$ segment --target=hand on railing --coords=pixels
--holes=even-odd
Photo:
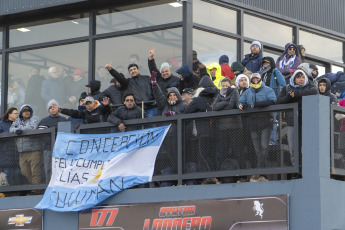
[[[22,135],[23,134],[23,130],[17,130],[14,132],[18,135]]]

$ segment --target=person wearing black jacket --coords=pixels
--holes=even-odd
[[[216,120],[218,131],[217,136],[218,140],[216,156],[217,162],[217,168],[218,170],[222,168],[221,166],[223,162],[227,159],[237,160],[238,164],[241,162],[241,168],[245,168],[245,163],[244,158],[241,154],[241,135],[239,135],[241,130],[241,120],[240,116],[228,116],[224,118],[220,118]],[[224,78],[221,82],[222,87],[213,104],[213,111],[218,111],[236,109],[236,105],[239,98],[239,94],[236,87],[231,87],[231,82],[229,78]]]
[[[331,92],[331,84],[329,79],[327,78],[320,78],[318,81],[318,88],[319,94],[330,97],[330,103],[333,104],[337,105],[338,104],[338,100],[336,96],[332,93]]]
[[[116,107],[118,107],[122,106],[122,100],[125,89],[122,86],[114,77],[110,82],[110,86],[102,92],[104,96],[111,98],[110,99],[110,103]]]
[[[302,97],[309,95],[314,95],[318,94],[318,90],[314,84],[310,84],[308,77],[303,70],[296,70],[290,79],[290,83],[286,87],[282,88],[277,100],[279,104],[291,103],[298,102],[298,114],[302,114]],[[294,162],[293,141],[294,115],[290,112],[286,112],[285,118],[288,126],[284,129],[287,133],[288,143],[290,154],[292,164]],[[299,139],[301,144],[301,134],[302,116],[298,116],[299,132]]]
[[[83,119],[85,124],[92,123],[96,123],[103,122],[107,121],[107,117],[111,111],[109,104],[109,98],[105,97],[104,97],[101,103],[99,101],[95,100],[91,97],[86,97],[85,100],[85,105],[86,109],[81,111],[82,110],[78,110],[59,108],[59,112],[66,115],[76,118]],[[58,107],[57,103],[53,103],[52,106],[54,107]]]
[[[120,132],[123,132],[133,130],[133,126],[132,129],[126,129],[128,128],[124,125],[123,120],[138,119],[142,118],[142,116],[147,117],[146,113],[143,114],[143,113],[142,109],[135,105],[135,98],[134,94],[130,93],[126,93],[124,97],[124,106],[122,106],[117,109],[110,114],[107,121],[113,124],[118,128]]]
[[[160,71],[158,69],[156,65],[155,59],[154,58],[155,50],[154,48],[149,51],[148,65],[150,72],[150,73],[155,72],[157,73],[157,78],[156,80],[158,85],[161,90],[163,90],[162,92],[165,97],[167,96],[167,91],[164,89],[169,88],[176,82],[176,83],[180,82],[178,77],[173,75],[171,70],[170,67],[169,63],[165,62],[161,64]]]
[[[180,94],[177,88],[173,87],[170,88],[166,96],[165,97],[156,81],[157,79],[157,73],[153,71],[151,77],[151,81],[153,89],[154,95],[156,99],[158,109],[166,116],[170,116],[175,115],[180,113],[184,113],[185,109],[187,105],[183,102]]]
[[[146,114],[147,112],[148,117],[152,117],[157,115],[157,111],[155,103],[151,85],[150,77],[145,75],[141,75],[138,65],[133,63],[128,66],[128,70],[131,77],[128,79],[121,73],[117,72],[116,70],[111,67],[111,63],[105,65],[105,67],[109,72],[122,86],[125,89],[129,92],[134,94],[136,100],[136,104],[141,105],[144,101],[144,107]]]
[[[101,82],[97,80],[91,80],[88,85],[85,86],[88,87],[88,96],[92,97],[95,100],[101,100],[104,95],[100,91],[101,86]],[[78,93],[80,93],[79,91]]]
[[[181,67],[176,71],[179,75],[180,80],[179,85],[179,90],[181,94],[182,92],[182,90],[186,88],[190,88],[193,90],[197,88],[198,88],[198,86],[200,79],[197,75],[194,74],[188,65],[185,65]]]

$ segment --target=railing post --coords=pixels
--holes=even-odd
[[[182,185],[182,179],[181,177],[183,173],[183,124],[182,126],[183,121],[181,117],[179,116],[177,119],[177,141],[178,149],[177,147],[178,161],[178,172],[177,170],[178,176],[178,185]]]

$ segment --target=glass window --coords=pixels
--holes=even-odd
[[[169,62],[174,72],[182,63],[182,28],[177,28],[173,29],[151,32],[134,35],[98,40],[96,43],[96,79],[102,81],[102,90],[108,87],[112,78],[108,72],[104,69],[105,64],[112,62],[112,67],[122,73],[127,77],[129,77],[127,68],[130,63],[134,63],[138,64],[140,70],[140,74],[145,75],[149,75],[148,66],[148,55],[150,49],[155,48],[155,59],[158,69],[163,62]]]
[[[52,99],[56,99],[62,108],[69,108],[77,109],[81,92],[87,91],[86,84],[87,84],[88,54],[88,43],[74,44],[28,51],[13,53],[9,55],[8,107],[14,106],[18,108],[25,103],[30,104],[33,108],[35,114],[42,118],[48,115],[47,106],[48,101]]]
[[[260,41],[273,44],[279,46],[284,47],[286,43],[291,42],[293,37],[293,32],[292,28],[287,26],[263,19],[246,14],[244,14],[244,36]]]
[[[318,76],[321,76],[325,74],[326,73],[326,69],[325,66],[316,65],[318,69],[318,74],[319,72]]]
[[[0,29],[0,51],[3,47],[2,46],[2,42],[3,34],[2,29]]]
[[[276,62],[280,55],[279,55],[268,50],[264,49],[263,56],[264,57],[268,57],[266,56],[272,57],[275,61]]]
[[[160,1],[159,5],[155,5],[158,3],[143,3],[135,5],[118,7],[100,11],[97,13],[96,20],[96,31],[98,34],[119,31],[146,27],[163,24],[175,22],[182,21],[182,4],[178,2],[169,1],[163,0],[165,1]]]
[[[210,27],[230,32],[237,33],[237,12],[233,10],[213,4],[208,3],[200,0],[193,0],[193,22],[201,24]]]
[[[300,39],[299,43],[303,45],[305,47],[306,51],[306,55],[310,54],[327,59],[329,59],[338,62],[343,63],[343,43],[339,41],[334,40],[304,31],[300,31],[299,36],[300,34]]]
[[[206,66],[214,62],[219,63],[219,57],[226,54],[229,58],[229,64],[231,65],[232,62],[237,61],[237,40],[233,39],[202,31],[201,30],[193,29],[193,50],[197,51],[199,61],[206,65]]]
[[[65,16],[60,18],[56,18],[47,20],[34,22],[15,25],[10,27],[10,47],[20,46],[33,44],[38,43],[54,41],[65,39],[73,38],[83,36],[87,36],[89,32],[89,21],[88,14],[78,15]]]
[[[332,65],[332,73],[337,73],[339,71],[344,72],[344,68],[339,66]]]

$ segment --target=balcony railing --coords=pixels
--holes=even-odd
[[[153,182],[149,186],[162,186],[192,184],[199,184],[204,178],[216,178],[223,183],[234,182],[238,176],[242,176],[262,174],[269,175],[277,175],[293,173],[300,173],[299,134],[298,109],[297,104],[287,104],[270,106],[265,108],[239,111],[238,109],[221,111],[178,115],[170,117],[157,117],[124,121],[128,131],[161,126],[172,125],[161,147],[157,157],[154,173]],[[0,192],[40,189],[45,189],[49,179],[49,163],[55,139],[55,129],[42,129],[44,130],[25,131],[23,135],[18,136],[10,133],[0,135],[0,149],[2,156],[10,159],[10,165],[0,165],[2,170],[10,168],[9,186],[0,186]],[[30,184],[20,172],[19,160],[20,150],[17,146],[24,137],[40,143],[37,150],[42,152],[41,184]],[[74,132],[84,134],[94,134],[118,132],[117,127],[109,123],[98,123],[81,125]],[[276,145],[269,145],[271,134],[276,128]],[[23,142],[29,145],[31,141]]]

